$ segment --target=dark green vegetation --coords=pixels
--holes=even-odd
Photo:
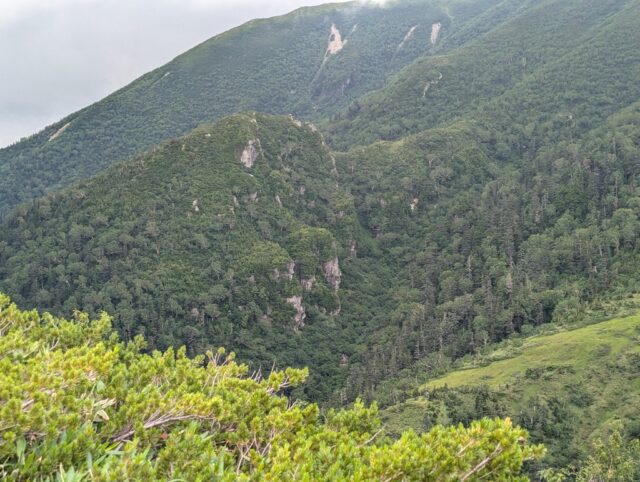
[[[361,397],[393,405],[467,357],[491,351],[491,344],[560,324],[590,319],[586,308],[604,300],[619,300],[640,288],[640,0],[506,0],[499,2],[398,2],[384,8],[349,4],[308,9],[277,19],[252,22],[203,44],[110,97],[0,153],[0,212],[5,212],[0,231],[0,287],[21,304],[64,314],[78,308],[95,315],[106,309],[126,340],[142,332],[154,349],[186,344],[191,355],[222,345],[234,348],[241,360],[268,371],[273,364],[310,367],[310,383],[293,394],[334,405]],[[613,373],[618,388],[635,372],[633,356],[613,350],[586,360],[602,371],[564,367],[581,361],[532,366],[531,377],[563,377],[550,396],[540,400],[510,386],[476,387],[435,392],[442,405],[410,422],[420,429],[442,422],[510,414],[553,450],[543,464],[560,466],[587,454],[586,437],[616,417],[630,419],[626,435],[637,435],[637,412],[604,408],[584,425],[570,422],[588,415],[598,401],[577,381]],[[147,151],[68,188],[33,200],[35,194],[76,182],[143,149]],[[347,43],[330,56],[325,52],[333,24]],[[148,149],[160,141],[216,119],[185,136]],[[306,121],[255,113],[295,114]],[[522,374],[522,386],[538,387]],[[530,411],[547,414],[531,422]]]
[[[640,437],[639,413],[640,395],[640,315],[631,316],[613,319],[549,335],[513,339],[467,360],[445,376],[432,380],[412,392],[420,394],[385,410],[383,420],[388,430],[396,432],[412,427],[417,430],[427,430],[436,424],[465,423],[482,416],[509,416],[528,429],[536,442],[544,442],[549,452],[544,465],[566,466],[584,458],[591,442],[606,433],[620,421],[625,421],[627,437]]]
[[[367,144],[379,139],[398,139],[411,133],[453,122],[461,118],[472,121],[491,133],[497,145],[496,156],[499,160],[531,159],[542,146],[565,138],[572,139],[597,126],[618,110],[638,100],[640,88],[633,80],[640,75],[640,54],[637,48],[640,38],[637,26],[640,5],[634,0],[572,1],[560,0],[507,2],[480,16],[459,34],[488,25],[495,26],[483,35],[469,39],[459,47],[438,55],[429,55],[417,60],[393,78],[385,88],[353,103],[346,114],[335,120],[327,129],[339,147],[347,149],[354,144]],[[513,19],[496,25],[512,4],[521,9]],[[455,32],[449,41],[457,42]]]
[[[417,362],[423,375],[433,375],[445,354],[450,360],[482,348],[490,342],[549,321],[578,320],[585,302],[604,295],[639,291],[640,189],[640,102],[612,116],[607,122],[577,141],[565,140],[542,148],[531,160],[506,164],[490,153],[496,147],[490,134],[466,125],[430,130],[395,143],[380,143],[339,156],[338,171],[346,174],[360,219],[376,239],[383,253],[381,259],[395,267],[389,295],[394,301],[391,313],[370,337],[371,344],[358,376],[353,379],[354,392],[361,392],[377,379],[389,377],[397,381],[401,371]]]
[[[444,31],[457,31],[472,21],[475,15],[497,4],[500,0],[438,0],[432,2],[416,1],[402,2],[390,10],[357,3],[338,4],[298,10],[286,16],[265,20],[255,20],[205,42],[101,101],[65,118],[36,135],[0,151],[0,218],[11,208],[20,202],[88,177],[113,164],[169,138],[185,134],[200,124],[242,111],[255,110],[276,114],[291,114],[305,118],[321,118],[336,111],[364,93],[383,86],[387,77],[433,49],[430,42],[432,23],[444,22]],[[327,54],[333,24],[338,30],[345,47],[332,56]],[[414,33],[399,47],[405,36],[415,25]]]
[[[351,198],[337,186],[333,160],[319,133],[290,119],[255,115],[241,115],[199,128],[187,136],[167,143],[159,148],[113,168],[84,183],[17,209],[8,218],[2,236],[2,278],[18,300],[69,313],[77,307],[94,314],[103,309],[113,314],[116,326],[127,339],[142,332],[154,348],[185,344],[194,355],[221,344],[235,347],[241,358],[268,369],[272,364],[323,367],[313,375],[309,397],[327,399],[341,377],[340,356],[351,352],[356,321],[371,318],[370,311],[350,316],[350,286],[341,286],[341,269],[362,276],[376,276],[364,261],[350,260],[349,248],[353,242],[363,246],[372,243],[358,225]],[[343,317],[334,319],[344,303]]]

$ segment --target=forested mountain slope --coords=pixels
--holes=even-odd
[[[505,135],[515,127],[524,132],[516,132],[521,137],[537,138],[542,135],[552,135],[549,131],[571,127],[578,132],[587,127],[592,127],[617,110],[640,98],[639,88],[633,80],[640,75],[640,55],[636,47],[640,41],[637,26],[640,21],[640,2],[633,0],[584,1],[580,0],[548,0],[532,3],[516,16],[455,49],[419,59],[393,77],[385,88],[355,101],[340,115],[325,126],[333,144],[345,151],[355,144],[368,144],[380,139],[397,139],[412,133],[439,126],[463,116],[477,120],[489,129],[506,130]]]
[[[583,441],[615,417],[631,419],[626,433],[637,437],[636,386],[631,379],[637,371],[637,316],[532,341],[508,361],[450,374],[445,380],[456,389],[414,391],[471,358],[483,360],[497,341],[513,348],[515,340],[550,323],[561,324],[586,319],[587,307],[640,291],[640,0],[550,0],[404,1],[380,5],[356,3],[314,7],[273,19],[254,21],[210,40],[109,97],[0,152],[0,288],[19,303],[62,316],[80,308],[95,316],[105,309],[126,341],[142,333],[152,349],[186,344],[190,356],[224,345],[237,352],[240,360],[266,373],[274,366],[309,367],[309,383],[287,395],[337,405],[362,397],[389,407],[411,393],[420,397],[386,412],[391,427],[429,428],[436,422],[467,422],[480,416],[513,416],[553,450],[544,464],[562,466],[587,454]],[[630,392],[613,400],[603,393],[629,384]],[[564,348],[577,350],[565,364],[556,359]],[[553,395],[536,397],[534,391],[547,391]]]
[[[320,118],[335,112],[351,100],[384,85],[388,76],[422,56],[431,54],[435,49],[446,50],[446,37],[460,31],[457,43],[464,42],[482,33],[484,29],[467,27],[479,15],[501,2],[497,0],[415,1],[390,2],[385,8],[371,3],[352,2],[301,9],[282,17],[253,21],[207,41],[97,103],[71,115],[31,137],[0,151],[0,216],[20,202],[88,177],[113,164],[151,147],[161,141],[187,133],[201,123],[214,121],[224,116],[247,110],[256,110],[276,114],[291,114],[306,118]]]
[[[402,370],[415,364],[428,371],[436,369],[443,354],[455,358],[526,327],[550,321],[576,318],[585,302],[612,292],[639,292],[640,179],[640,102],[616,114],[581,139],[568,139],[542,147],[530,160],[505,163],[495,151],[501,147],[492,139],[502,131],[488,131],[472,122],[460,122],[447,128],[429,130],[397,142],[382,142],[338,156],[338,168],[350,190],[363,225],[378,240],[383,259],[394,266],[395,282],[390,285],[390,315],[367,337],[370,347],[365,360],[352,358],[352,393],[361,393],[383,377],[397,381]]]
[[[5,221],[0,236],[0,286],[22,302],[59,312],[110,310],[126,337],[143,331],[155,347],[186,342],[195,353],[216,344],[234,345],[242,358],[267,366],[273,362],[312,366],[311,397],[353,397],[365,393],[384,402],[410,370],[437,370],[438,364],[477,350],[516,331],[550,321],[576,318],[587,301],[610,294],[638,291],[638,279],[640,103],[619,112],[579,142],[564,142],[543,151],[530,163],[505,169],[491,157],[485,131],[469,125],[427,131],[399,142],[377,144],[334,157],[314,128],[294,119],[249,114],[226,119],[109,170],[90,181],[16,209]]]
[[[376,277],[366,259],[356,259],[355,246],[361,246],[361,256],[372,242],[358,223],[351,198],[337,183],[335,161],[317,130],[292,118],[247,114],[227,118],[212,126],[202,126],[186,136],[164,144],[75,187],[34,201],[31,205],[18,208],[7,219],[0,235],[0,283],[18,300],[58,312],[70,312],[78,308],[94,313],[104,310],[113,313],[116,326],[128,338],[142,332],[154,348],[187,344],[192,354],[220,345],[234,346],[241,358],[269,369],[273,363],[317,367],[309,388],[317,399],[329,396],[339,381],[328,381],[344,372],[339,366],[341,354],[352,352],[357,324],[366,322],[376,302],[363,286],[354,286],[353,276]],[[351,291],[359,301],[354,314]]]
[[[640,331],[640,315],[617,317],[575,329],[563,330],[553,334],[511,340],[470,359],[459,368],[412,391],[419,394],[383,411],[383,420],[390,431],[395,432],[412,427],[420,432],[440,423],[464,423],[481,416],[509,416],[528,429],[535,441],[544,442],[548,450],[544,465],[567,466],[585,457],[590,442],[603,435],[619,422],[624,424],[627,435],[636,439],[640,434],[639,413],[640,389],[640,348],[637,341]],[[633,300],[618,302],[620,306]]]
[[[335,144],[350,147],[345,153],[331,153],[317,129],[293,118],[248,114],[227,118],[116,166],[71,189],[32,201],[7,214],[0,231],[0,287],[21,303],[64,314],[76,309],[111,312],[125,337],[143,331],[154,347],[186,343],[193,353],[224,343],[257,366],[273,364],[310,365],[313,382],[306,387],[313,399],[345,400],[364,395],[388,403],[406,378],[417,372],[431,376],[444,364],[512,334],[553,320],[574,319],[591,300],[639,290],[640,112],[638,0],[513,2],[506,0],[494,6],[487,2],[457,3],[441,12],[450,18],[434,30],[435,15],[412,31],[417,14],[437,8],[426,2],[400,2],[389,7],[326,6],[244,26],[200,46],[169,65],[182,66],[146,89],[142,87],[156,72],[84,112],[127,127],[104,138],[81,122],[95,149],[82,142],[67,155],[75,141],[73,123],[37,152],[58,156],[65,169],[41,169],[43,176],[79,167],[65,182],[82,177],[135,147],[131,140],[149,142],[198,122],[200,115],[216,116],[243,105],[279,110],[257,99],[274,99],[247,73],[248,83],[208,90],[211,62],[224,48],[246,48],[253,66],[255,51],[224,39],[257,40],[275,22],[322,22],[301,43],[323,41],[320,32],[359,19],[350,41],[339,50],[334,36],[326,63],[312,81],[328,87],[349,65],[365,79],[336,96],[307,97],[301,112],[322,117],[360,92],[382,85],[391,68],[377,68],[363,39],[391,38],[395,23],[408,27],[405,41],[383,51],[395,60],[416,40],[409,57],[418,59],[375,93],[345,108],[348,120],[322,121]],[[48,131],[1,152],[22,152],[0,168],[38,180],[25,163],[20,171],[12,169]],[[387,119],[394,121],[393,140],[357,147],[350,145],[387,136]],[[1,178],[16,192],[29,182],[10,176]],[[138,111],[125,99],[149,99],[147,111]],[[298,31],[278,28],[270,40]],[[429,88],[417,87],[411,76],[428,80]],[[103,108],[116,100],[126,106],[113,111]],[[431,68],[440,62],[452,69],[447,74]],[[227,64],[214,72],[234,71]],[[163,131],[160,119],[174,127]],[[357,41],[356,32],[370,32]],[[265,70],[247,70],[260,77]]]
[[[253,21],[204,43],[99,102],[69,116],[33,136],[0,151],[0,217],[17,203],[88,177],[163,140],[187,133],[198,125],[241,111],[254,110],[320,120],[335,146],[345,151],[353,144],[395,138],[446,122],[474,109],[536,73],[548,63],[581,48],[585,56],[600,55],[578,60],[580,66],[600,70],[611,82],[611,91],[631,95],[616,85],[617,73],[610,67],[632,67],[625,75],[634,73],[633,27],[637,21],[637,0],[578,1],[461,0],[454,2],[407,0],[386,3],[384,8],[372,3],[347,3],[302,9],[282,17]],[[616,48],[616,55],[607,55],[598,41]],[[630,52],[619,50],[627,45]]]

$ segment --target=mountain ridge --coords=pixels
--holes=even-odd
[[[98,124],[62,121],[28,142],[0,151],[0,155],[0,289],[21,304],[61,316],[79,308],[95,315],[105,309],[126,341],[143,333],[152,350],[185,344],[190,356],[224,345],[237,352],[239,359],[260,372],[274,366],[310,367],[310,383],[288,395],[335,407],[361,398],[387,409],[420,386],[496,345],[542,329],[585,320],[592,306],[609,301],[617,303],[640,290],[640,113],[640,1],[636,0],[499,0],[472,2],[395,2],[386,8],[331,5],[250,23],[201,45],[82,113]],[[439,394],[446,410],[419,414],[420,420],[461,421],[508,414],[505,393],[473,387],[470,392]],[[528,426],[536,438],[543,432],[555,455],[544,464],[559,467],[588,452],[580,439],[563,452],[561,432],[578,430],[569,417],[587,413],[579,404],[557,416],[554,423]],[[551,418],[563,397],[539,404]],[[569,385],[580,377],[567,371]],[[461,412],[448,411],[457,399]],[[636,436],[633,424],[623,434]],[[590,398],[576,391],[580,403]]]
[[[131,156],[165,139],[180,135],[202,123],[241,111],[258,110],[276,114],[316,117],[313,102],[324,103],[329,113],[351,98],[383,84],[386,75],[427,51],[432,45],[425,39],[421,47],[408,43],[403,49],[404,55],[395,56],[396,47],[416,21],[430,24],[444,18],[438,3],[408,1],[384,8],[375,5],[333,4],[328,7],[309,7],[284,16],[251,22],[208,40],[103,99],[53,124],[42,132],[0,151],[0,217],[18,203],[90,176],[113,163]],[[307,90],[324,60],[332,24],[345,25],[345,33],[351,30],[356,22],[360,23],[357,34],[338,55],[330,55],[314,92]],[[47,142],[51,135],[70,122],[69,128],[53,142]],[[499,0],[482,0],[478,5],[493,5]],[[454,9],[469,3],[459,1],[449,8]],[[416,35],[428,35],[427,29],[422,28]],[[326,14],[327,8],[333,12],[330,19]],[[463,11],[458,20],[464,22]]]

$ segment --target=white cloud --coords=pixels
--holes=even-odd
[[[70,8],[76,5],[90,3],[98,0],[0,0],[0,27],[11,23],[39,12],[41,13],[49,11],[56,10],[63,8]]]

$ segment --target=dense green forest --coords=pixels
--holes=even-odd
[[[249,370],[269,374],[289,366],[308,370],[308,382],[287,388],[286,397],[337,407],[360,401],[379,404],[387,433],[399,437],[409,427],[432,438],[442,424],[452,426],[450,436],[462,436],[458,424],[488,417],[510,417],[548,448],[547,455],[524,465],[524,472],[538,480],[637,480],[637,447],[628,441],[640,435],[637,407],[637,306],[630,302],[640,287],[640,0],[497,0],[455,1],[401,0],[384,5],[349,3],[303,9],[282,17],[255,21],[209,40],[105,99],[0,152],[0,289],[21,305],[65,317],[79,309],[95,319],[105,310],[124,344],[142,335],[148,345],[133,358],[184,347],[183,362],[227,346]],[[604,459],[616,456],[616,478],[598,479]],[[183,428],[180,437],[206,437],[200,428]],[[511,431],[501,422],[483,422],[490,429]],[[164,470],[152,456],[148,471]],[[513,370],[504,374],[497,352]]]
[[[349,176],[356,209],[382,250],[381,258],[394,265],[395,273],[388,298],[396,300],[391,316],[395,323],[371,324],[370,347],[359,368],[354,365],[349,385],[355,394],[367,390],[367,386],[383,377],[397,378],[398,372],[418,361],[421,370],[433,370],[443,363],[443,353],[449,360],[477,350],[491,342],[550,321],[578,320],[586,303],[595,298],[639,290],[640,190],[640,103],[613,115],[604,125],[586,134],[580,141],[563,141],[545,148],[529,162],[506,165],[489,155],[493,147],[491,136],[472,126],[431,130],[396,143],[378,143],[340,157],[339,170]]]
[[[612,307],[587,316],[581,324],[589,324],[570,328],[546,327],[545,333],[530,337],[522,336],[514,338],[457,361],[452,372],[424,383],[414,379],[403,396],[408,397],[385,409],[381,417],[389,433],[398,433],[410,427],[419,430],[427,430],[437,424],[468,423],[476,417],[510,417],[529,430],[533,441],[544,443],[548,450],[547,458],[537,464],[539,469],[549,465],[566,467],[585,457],[594,441],[616,431],[625,439],[637,439],[640,435],[638,404],[640,397],[639,371],[640,349],[638,342],[640,332],[639,299],[617,300],[615,308],[628,307],[611,318],[603,314]],[[624,317],[625,311],[634,315]],[[602,315],[609,319],[601,322]]]
[[[307,389],[312,399],[328,399],[344,377],[345,368],[340,366],[341,355],[352,353],[358,319],[365,321],[372,316],[376,296],[342,281],[342,272],[373,279],[378,269],[368,260],[353,259],[351,245],[374,245],[368,234],[359,226],[351,197],[336,184],[335,160],[318,132],[294,119],[248,114],[228,118],[212,126],[202,126],[184,138],[170,141],[157,149],[111,169],[93,179],[16,209],[8,218],[0,236],[2,285],[19,301],[63,313],[79,308],[95,315],[103,309],[113,314],[116,327],[128,339],[143,333],[152,347],[165,348],[185,343],[193,355],[221,345],[233,346],[242,359],[267,368],[275,364],[319,367]]]

